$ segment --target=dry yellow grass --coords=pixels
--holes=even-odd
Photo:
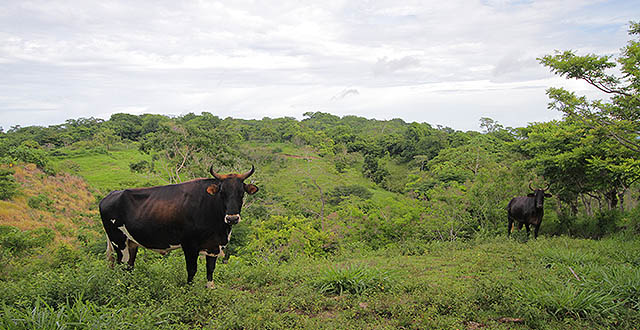
[[[0,225],[8,225],[24,230],[30,230],[43,227],[52,229],[56,234],[56,242],[68,242],[74,239],[67,236],[78,228],[80,224],[87,224],[93,221],[97,212],[95,204],[95,199],[84,180],[65,173],[54,176],[48,176],[32,164],[14,166],[16,181],[20,184],[19,194],[10,201],[0,201]],[[31,208],[28,204],[28,199],[39,195],[43,195],[53,202],[49,208],[40,210]],[[66,228],[62,232],[55,228]]]

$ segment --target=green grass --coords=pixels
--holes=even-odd
[[[138,150],[134,148],[112,151],[107,154],[93,153],[70,158],[57,158],[53,160],[53,165],[56,170],[68,171],[70,167],[75,174],[84,178],[91,187],[99,189],[102,192],[106,192],[116,189],[163,184],[162,180],[154,177],[150,177],[131,172],[129,168],[130,163],[144,160],[151,161],[150,156],[142,153]]]
[[[114,326],[123,329],[157,328],[162,329],[283,329],[298,328],[321,329],[426,329],[462,329],[476,325],[492,329],[536,329],[631,328],[640,322],[637,294],[640,275],[634,266],[606,252],[619,247],[632,246],[632,252],[640,256],[640,242],[609,239],[598,241],[563,238],[542,238],[524,243],[500,237],[493,239],[458,242],[438,242],[424,243],[421,254],[405,255],[401,248],[391,246],[373,253],[345,248],[328,258],[299,257],[283,262],[232,256],[227,263],[219,263],[215,275],[216,289],[205,289],[204,260],[200,260],[194,285],[187,285],[183,255],[177,250],[165,258],[145,249],[140,252],[135,271],[127,272],[120,268],[109,269],[101,254],[82,254],[77,258],[62,262],[51,257],[35,262],[26,260],[1,282],[0,324],[8,328],[51,328],[55,322],[78,328],[99,328]],[[555,258],[551,265],[545,256],[555,250],[572,250],[577,257],[586,255],[589,262],[574,268],[580,281],[568,270],[571,260]],[[17,319],[26,326],[10,326]],[[502,323],[506,318],[523,323]]]

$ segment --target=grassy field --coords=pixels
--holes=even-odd
[[[0,329],[58,329],[62,328],[175,329],[278,329],[299,328],[322,329],[420,329],[431,328],[454,329],[591,329],[608,327],[630,329],[640,323],[640,245],[638,240],[608,239],[598,241],[562,238],[543,238],[527,242],[500,237],[494,239],[447,243],[439,242],[410,247],[398,246],[372,252],[346,248],[327,258],[298,258],[285,262],[231,256],[227,263],[219,263],[215,275],[216,289],[205,289],[204,264],[201,259],[195,283],[187,286],[183,255],[178,250],[165,258],[147,250],[141,252],[134,272],[108,268],[102,255],[89,252],[61,251],[16,266],[0,283],[3,294],[1,300]]]
[[[56,170],[70,172],[80,176],[85,179],[90,186],[102,192],[107,192],[114,189],[120,189],[129,187],[158,185],[164,183],[159,178],[147,176],[132,172],[129,168],[130,163],[136,162],[144,160],[151,161],[151,156],[142,153],[134,148],[129,149],[117,150],[106,153],[93,153],[76,156],[74,157],[54,158],[53,166]]]
[[[88,182],[64,174],[46,179],[40,170],[18,171],[22,192],[18,199],[5,205],[24,208],[35,220],[25,231],[0,223],[0,329],[363,329],[592,329],[609,328],[632,329],[640,324],[640,240],[635,236],[620,235],[599,240],[541,236],[538,240],[526,240],[523,232],[516,232],[511,239],[502,236],[450,242],[406,239],[385,245],[374,251],[368,242],[337,243],[321,256],[309,257],[299,254],[276,255],[243,253],[237,242],[248,241],[249,225],[260,226],[250,219],[236,228],[228,251],[229,259],[219,262],[215,274],[216,289],[205,289],[205,260],[199,260],[199,270],[193,285],[187,285],[184,258],[179,250],[165,257],[147,250],[140,250],[134,271],[109,268],[104,256],[104,237],[95,204],[102,195],[112,189],[152,185],[162,183],[129,170],[129,163],[149,159],[134,148],[102,154],[96,153],[55,160],[54,167],[78,175]],[[340,174],[329,160],[309,151],[286,144],[253,146],[257,170],[250,180],[260,186],[261,196],[248,196],[244,213],[257,215],[266,222],[271,215],[288,214],[294,209],[314,220],[321,208],[320,186],[325,194],[338,185],[359,185],[372,191],[371,203],[407,208],[421,202],[376,187],[353,167]],[[77,202],[73,209],[64,197],[72,194]],[[401,214],[401,210],[389,208],[379,211]],[[335,212],[326,218],[333,219],[344,213]],[[56,220],[67,215],[66,222]]]

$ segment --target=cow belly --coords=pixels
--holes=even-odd
[[[151,246],[148,244],[142,244],[137,240],[133,236],[127,229],[125,224],[121,226],[116,228],[125,235],[127,239],[135,244],[159,253],[162,255],[165,255],[171,251],[177,249],[181,248],[180,244],[175,245],[167,244],[167,247],[158,248],[157,246]]]
[[[167,255],[170,251],[181,248],[181,245],[177,244],[179,245],[170,245],[169,248],[164,249],[150,248],[150,250],[154,251],[164,256],[165,255]]]
[[[534,216],[533,216],[529,218],[528,223],[534,225],[538,225],[540,222],[538,217]]]
[[[228,231],[226,243],[224,241],[220,242],[220,238],[213,238],[205,242],[201,247],[199,253],[202,255],[213,257],[224,257],[224,249],[229,241],[231,237],[231,230]],[[219,243],[224,243],[223,245]]]

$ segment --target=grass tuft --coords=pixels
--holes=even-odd
[[[389,289],[392,284],[392,277],[388,271],[384,271],[362,264],[351,264],[346,267],[338,268],[331,267],[325,270],[316,281],[314,285],[321,293],[342,295],[345,292],[359,295],[371,291],[384,291]]]

